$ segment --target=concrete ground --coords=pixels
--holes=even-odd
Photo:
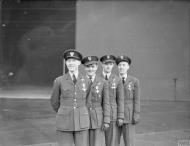
[[[16,88],[0,89],[0,146],[56,146],[55,129],[55,114],[52,109],[49,102],[50,88],[38,87],[18,87]],[[141,101],[141,119],[140,123],[136,127],[136,146],[190,146],[190,102],[179,102],[165,101]],[[122,140],[121,146],[124,146]]]

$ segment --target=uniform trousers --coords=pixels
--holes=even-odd
[[[119,128],[119,142],[122,134],[123,134],[123,137],[125,146],[135,146],[135,125],[134,125],[130,123],[126,124],[124,124],[120,127]]]
[[[97,129],[90,129],[89,132],[89,146],[105,146],[105,132],[99,128]]]
[[[78,131],[61,131],[57,130],[57,140],[58,146],[88,146],[88,130]]]
[[[105,138],[106,146],[119,146],[119,134],[118,136],[119,132],[119,128],[116,122],[115,121],[111,121],[109,128],[105,131]]]

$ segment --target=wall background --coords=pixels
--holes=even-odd
[[[137,1],[124,0],[116,1],[83,0],[75,1],[50,0],[44,1],[12,0],[0,1],[1,18],[0,39],[0,87],[4,87],[6,82],[9,85],[27,84],[48,86],[52,84],[54,78],[62,74],[62,60],[61,53],[66,49],[71,48],[75,48],[79,50],[85,55],[98,55],[99,57],[108,53],[116,55],[125,54],[132,58],[132,65],[129,73],[139,78],[141,85],[141,99],[152,100],[190,100],[190,3],[187,1],[172,0],[164,1],[157,1],[153,0]],[[14,73],[9,77],[9,73]],[[102,70],[100,66],[99,72]]]
[[[84,53],[84,55],[92,55],[90,54],[101,56],[105,54],[112,54],[116,55],[125,54],[132,58],[132,64],[130,73],[140,79],[141,87],[141,99],[156,100],[190,100],[190,34],[190,2],[170,1],[166,2],[160,1],[102,1],[78,1],[76,7],[77,11],[76,22],[76,48]]]
[[[0,33],[1,31],[0,52],[3,55],[0,55],[0,86],[2,82],[12,84],[21,84],[44,85],[52,85],[54,78],[62,74],[62,52],[66,49],[75,48],[75,39],[76,1],[46,0],[47,1],[40,0],[36,1],[22,0],[5,0],[1,3],[1,19],[0,17],[1,26]],[[13,76],[9,77],[9,72],[13,72]]]

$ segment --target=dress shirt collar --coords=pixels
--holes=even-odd
[[[71,73],[73,72],[69,72],[70,75],[73,80],[73,73],[75,76],[77,80],[79,72],[77,71],[75,72]]]
[[[91,81],[93,82],[96,76],[97,75],[93,75],[91,78]],[[90,77],[88,75],[87,76],[90,80]]]
[[[122,74],[124,75],[119,75],[119,76],[121,79],[124,78],[126,82],[127,76],[127,74]]]
[[[103,77],[105,78],[107,74],[107,78],[109,79],[109,78],[111,74],[112,73],[105,73],[103,70]]]

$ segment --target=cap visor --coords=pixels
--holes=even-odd
[[[98,62],[96,61],[91,61],[84,64],[86,66],[94,64],[98,64]]]
[[[81,61],[81,59],[75,56],[70,56],[66,58],[66,60],[71,59],[75,59]]]
[[[104,63],[115,63],[115,60],[106,60],[104,61],[102,62]]]
[[[130,63],[126,60],[119,60],[118,62],[117,60],[117,65],[122,62],[127,62],[130,66]]]

